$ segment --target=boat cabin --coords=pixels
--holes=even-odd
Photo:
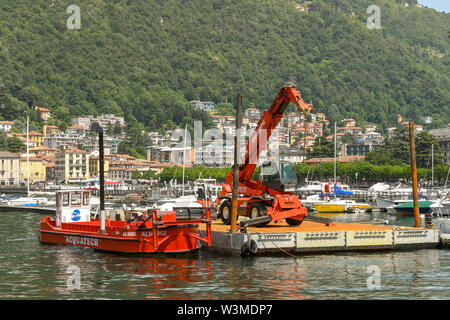
[[[91,196],[89,190],[62,190],[56,192],[56,225],[59,226],[63,223],[78,222],[86,222],[90,221],[91,203]]]

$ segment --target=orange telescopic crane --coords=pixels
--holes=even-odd
[[[298,111],[307,115],[313,111],[312,103],[305,103],[300,94],[293,84],[288,84],[281,88],[268,110],[263,114],[247,144],[244,162],[239,166],[238,207],[238,215],[251,217],[244,224],[249,225],[264,225],[271,221],[278,222],[284,219],[290,225],[300,225],[307,213],[307,209],[302,206],[298,197],[294,193],[297,181],[294,169],[290,162],[281,162],[277,163],[271,162],[264,163],[261,168],[259,182],[251,179],[256,167],[258,159],[262,152],[266,150],[267,141],[283,117],[285,110],[290,103],[295,103]],[[215,205],[224,224],[229,225],[231,221],[231,203],[233,179],[233,171],[227,174],[225,183]]]

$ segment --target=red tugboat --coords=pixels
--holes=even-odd
[[[186,252],[198,249],[199,245],[198,240],[211,246],[211,208],[203,207],[203,214],[194,218],[190,217],[180,218],[174,211],[164,212],[150,210],[134,221],[121,221],[105,220],[103,231],[100,219],[90,219],[90,191],[57,191],[57,200],[56,219],[54,220],[49,217],[41,218],[39,238],[42,243],[61,244],[76,246],[90,247],[98,250],[121,253],[177,253]],[[205,238],[197,234],[199,223],[207,223]]]

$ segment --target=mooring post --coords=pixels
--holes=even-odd
[[[413,195],[414,213],[415,227],[421,227],[419,207],[418,194],[417,170],[416,163],[415,144],[414,129],[414,122],[409,122],[409,129],[410,147],[411,167],[412,183]]]
[[[240,150],[238,141],[238,135],[240,135],[241,124],[242,112],[242,94],[238,94],[237,97],[236,120],[236,130],[234,140],[234,155],[233,178],[232,200],[230,232],[234,232],[236,230],[237,218],[237,203],[238,191],[239,169],[239,150]]]
[[[103,135],[103,130],[100,126],[99,135],[99,149],[100,181],[100,211],[101,225],[100,232],[106,232],[105,225],[105,201],[104,186],[105,182],[104,175],[104,156]]]
[[[99,163],[100,179],[99,184],[100,182],[100,233],[106,232],[105,223],[105,212],[104,189],[104,148],[103,129],[98,122],[93,122],[91,129],[97,132],[99,136]]]

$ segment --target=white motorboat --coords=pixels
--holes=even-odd
[[[450,216],[450,199],[446,198],[447,199],[442,199],[436,200],[434,204],[430,206],[432,209],[434,215],[439,217],[440,216]]]
[[[12,199],[7,201],[6,204],[9,206],[22,206],[26,207],[29,206],[48,206],[49,204],[49,199],[45,198],[29,197],[19,197],[21,198]]]
[[[392,187],[389,184],[385,183],[377,183],[373,185],[367,190],[370,192],[383,192],[390,191],[388,190]]]

